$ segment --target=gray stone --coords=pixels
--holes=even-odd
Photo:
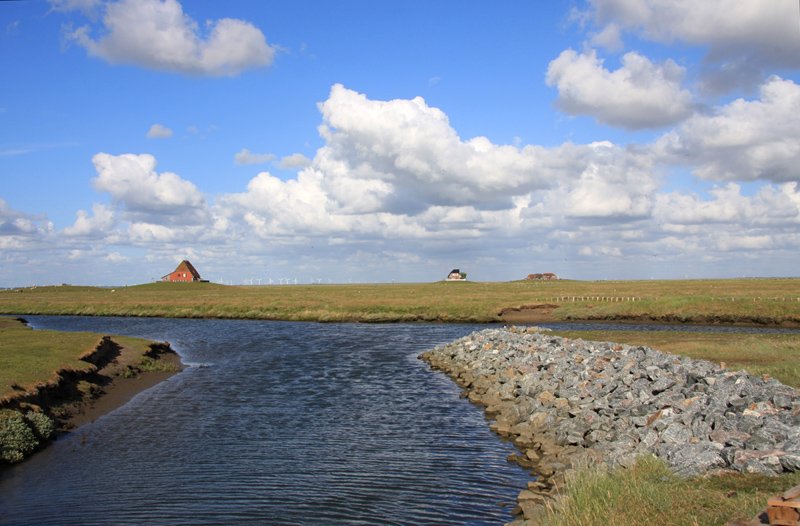
[[[688,444],[692,434],[691,430],[684,425],[674,422],[661,433],[660,440],[663,443],[671,446],[674,445],[679,445]]]
[[[712,432],[709,437],[712,440],[727,446],[733,446],[739,448],[743,448],[745,443],[750,437],[748,433],[733,431],[728,431],[719,429]]]
[[[738,412],[742,412],[746,408],[749,403],[748,398],[741,397],[736,394],[728,400],[728,406],[734,410]]]
[[[774,475],[782,472],[783,468],[780,459],[784,452],[775,450],[765,451],[739,450],[735,452],[732,467],[737,470],[746,473],[769,475]]]
[[[565,464],[567,457],[581,451],[594,453],[596,461],[625,467],[643,454],[656,454],[666,461],[677,474],[694,475],[725,466],[745,472],[770,474],[800,470],[800,397],[796,391],[772,379],[755,377],[741,371],[727,371],[712,363],[669,355],[649,348],[560,338],[529,327],[483,330],[427,352],[422,356],[431,366],[452,376],[466,391],[469,399],[484,406],[496,429],[525,451],[532,450],[550,471]]]
[[[791,429],[787,425],[773,419],[766,420],[763,426],[756,430],[746,442],[746,447],[752,449],[760,450],[767,449],[772,449],[777,446],[782,448],[785,441],[790,437]]]
[[[800,471],[800,454],[796,453],[788,453],[780,457],[780,462],[782,466],[785,471],[790,472]]]
[[[788,452],[795,452],[800,454],[800,437],[793,437],[787,440],[784,444],[784,450]]]
[[[712,469],[723,467],[727,464],[718,450],[708,443],[702,444],[694,444],[686,446],[676,451],[671,458],[671,464],[675,473],[684,476],[694,476],[702,474]]]
[[[692,422],[690,427],[692,435],[692,437],[699,439],[703,441],[708,441],[711,433],[712,433],[712,429],[710,425],[701,418],[703,417],[699,415],[695,415],[695,418]]]
[[[677,381],[673,378],[667,377],[663,377],[658,379],[651,385],[651,390],[654,394],[658,394],[676,385]]]
[[[645,432],[641,437],[641,443],[650,450],[654,450],[653,449],[659,441],[659,433],[651,429]]]

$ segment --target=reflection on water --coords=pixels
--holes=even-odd
[[[415,357],[425,349],[464,335],[481,327],[464,325],[384,325],[291,323],[250,321],[53,317],[29,317],[34,327],[134,335],[171,342],[187,363],[198,364],[135,398],[131,403],[60,440],[25,463],[6,471],[0,479],[0,524],[194,524],[500,524],[510,520],[516,495],[531,477],[505,458],[514,448],[490,433],[480,409],[459,398],[459,388],[441,374],[432,372]]]

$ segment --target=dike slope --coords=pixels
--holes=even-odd
[[[546,329],[514,328],[486,329],[424,353],[419,358],[447,374],[463,387],[470,400],[484,406],[494,432],[513,441],[522,453],[511,457],[538,477],[519,497],[519,508],[524,520],[533,521],[568,469],[588,462],[630,467],[641,455],[654,455],[664,460],[677,475],[690,476],[728,470],[769,475],[800,470],[800,393],[774,379],[752,376],[743,371],[730,371],[710,362],[675,356],[646,347],[568,339],[547,334]]]

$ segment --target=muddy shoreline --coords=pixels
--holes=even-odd
[[[162,354],[157,360],[173,367],[176,370],[164,371],[142,371],[131,377],[126,377],[121,374],[102,370],[97,372],[109,379],[101,387],[102,391],[95,396],[86,397],[60,405],[59,409],[64,412],[61,418],[63,432],[73,430],[85,424],[90,423],[124,405],[138,394],[160,383],[181,371],[184,367],[178,355],[171,350]]]

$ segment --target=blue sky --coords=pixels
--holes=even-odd
[[[0,3],[0,164],[0,287],[58,283],[121,285],[155,280],[188,257],[205,278],[226,283],[427,281],[440,279],[456,266],[478,281],[513,280],[534,272],[554,272],[573,279],[633,279],[796,275],[800,252],[800,7],[795,0],[710,0],[706,2],[647,0],[456,2],[296,2],[136,0],[25,0]]]

